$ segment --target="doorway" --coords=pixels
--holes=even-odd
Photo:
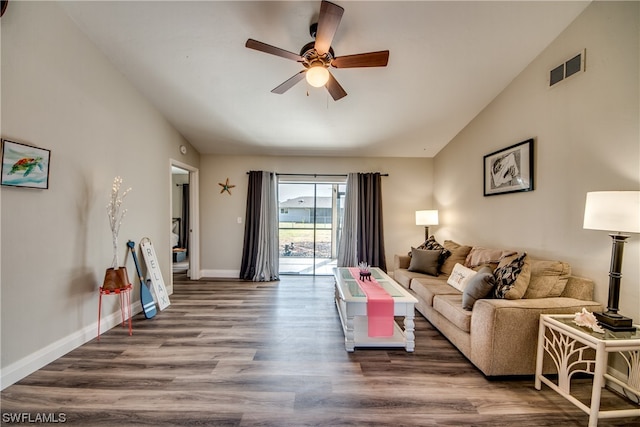
[[[199,220],[198,213],[199,209],[198,188],[198,170],[190,166],[171,159],[171,214],[170,219],[172,262],[172,276],[181,276],[195,281],[200,278],[199,255]]]
[[[279,266],[279,274],[314,275],[333,275],[332,269],[337,266],[337,248],[341,230],[346,184],[342,182],[310,182],[280,181],[278,185],[279,217],[279,249],[280,253]]]

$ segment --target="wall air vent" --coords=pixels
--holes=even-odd
[[[575,55],[558,66],[552,69],[549,73],[549,85],[550,87],[572,76],[585,71],[585,59],[586,49],[583,49],[581,52]]]

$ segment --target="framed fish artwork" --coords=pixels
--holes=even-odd
[[[5,186],[24,187],[42,189],[48,189],[49,181],[50,150],[40,148],[24,144],[6,140],[2,140],[1,185]]]

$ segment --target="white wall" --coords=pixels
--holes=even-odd
[[[123,263],[126,255],[126,241],[150,237],[156,248],[165,283],[171,284],[171,255],[169,249],[170,217],[170,157],[198,167],[198,154],[191,148],[189,157],[179,154],[179,144],[189,145],[175,130],[126,80],[76,27],[57,5],[49,2],[12,2],[2,20],[2,138],[51,149],[50,190],[34,190],[3,187],[1,210],[1,328],[2,388],[95,336],[97,323],[98,289],[111,262],[110,232],[105,211],[113,178],[119,174],[133,190],[125,200],[126,213],[120,233],[120,253]],[[103,319],[117,312],[116,297],[107,298]],[[131,282],[137,284],[134,266],[129,256],[127,265]]]
[[[200,193],[201,219],[201,262],[204,277],[238,277],[241,264],[248,179],[246,172],[253,170],[263,170],[286,173],[345,174],[349,172],[374,172],[389,173],[388,177],[383,177],[383,215],[387,264],[390,268],[395,253],[407,253],[412,245],[419,245],[424,239],[424,228],[415,226],[415,210],[432,208],[433,178],[432,159],[386,158],[281,157],[253,156],[225,156],[203,155],[201,159],[201,189]],[[227,178],[236,187],[231,189],[232,194],[220,193],[219,183],[224,183]],[[237,217],[242,218],[242,224],[238,224]]]
[[[440,238],[451,238],[462,243],[514,248],[527,251],[534,256],[569,261],[575,274],[591,278],[596,282],[596,299],[606,305],[611,245],[609,233],[582,229],[585,196],[588,191],[607,190],[640,190],[640,115],[639,102],[640,2],[594,2],[480,114],[435,157],[435,200],[441,212]],[[534,192],[482,197],[483,155],[529,138],[535,138],[535,188]],[[629,239],[625,249],[620,307],[622,312],[640,322],[640,235],[636,234]],[[547,82],[548,71],[586,47],[586,71],[549,89]]]

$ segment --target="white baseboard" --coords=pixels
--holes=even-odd
[[[9,365],[1,370],[0,379],[0,391],[6,388],[78,347],[97,337],[98,321],[65,337],[19,360]],[[100,329],[102,333],[112,328],[121,324],[122,318],[119,310],[102,319]],[[143,310],[138,300],[132,304],[132,315],[134,316]]]
[[[231,278],[238,279],[240,276],[240,270],[201,270],[200,278]]]

